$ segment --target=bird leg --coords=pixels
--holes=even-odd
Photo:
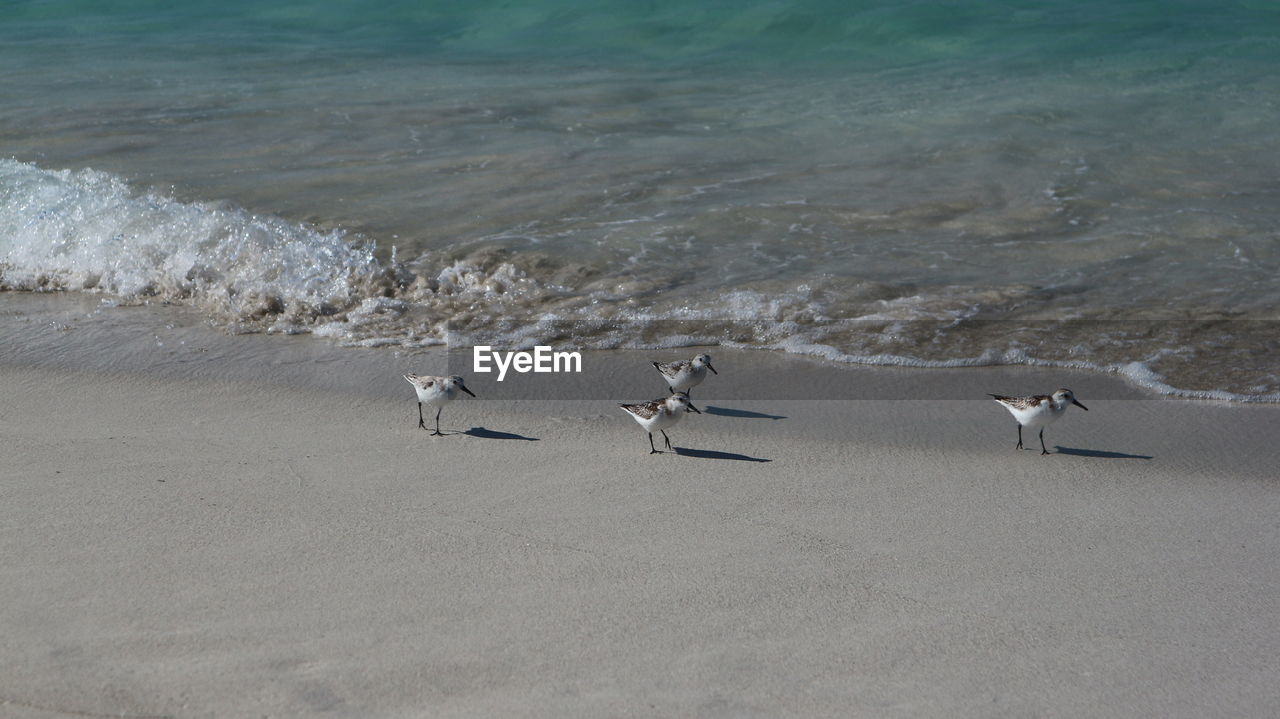
[[[666,448],[670,450],[672,447],[668,436],[666,435],[665,430],[660,430],[664,436]]]
[[[420,415],[419,427],[425,430],[426,428],[422,410],[422,403],[418,402],[419,415]]]
[[[1022,425],[1020,423],[1018,426],[1018,442],[1016,448],[1020,450],[1023,449],[1023,441],[1021,429],[1022,429]]]
[[[436,420],[436,426],[435,431],[430,436],[443,436],[443,434],[440,430],[439,425],[439,420],[442,409],[442,407],[437,409]]]
[[[659,453],[659,452],[654,445],[651,432],[649,432],[648,435],[651,447],[651,454],[655,453]]]
[[[1044,428],[1042,428],[1039,433],[1040,441],[1042,448],[1042,455],[1046,455],[1050,454],[1045,447],[1043,438],[1043,434]]]

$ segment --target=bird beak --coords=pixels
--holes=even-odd
[[[469,395],[473,397],[475,397],[474,393],[469,390],[469,389],[462,385],[459,385],[459,389],[460,389],[465,392]]]
[[[694,406],[691,403],[687,405],[687,409],[695,413],[701,414],[701,412]]]
[[[1073,399],[1072,403],[1084,410],[1087,411],[1089,409],[1079,402]]]
[[[718,373],[710,363],[707,363],[706,367],[714,373],[712,374],[717,374],[718,376]]]

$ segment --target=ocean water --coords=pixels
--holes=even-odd
[[[352,346],[409,348],[482,342],[517,347],[541,343],[588,348],[712,345],[781,350],[853,362],[931,366],[1046,364],[1115,372],[1166,394],[1280,402],[1280,38],[1280,5],[1268,2],[831,2],[388,2],[180,3],[47,0],[0,4],[0,290],[96,293],[109,305],[180,303],[228,332],[308,333]]]

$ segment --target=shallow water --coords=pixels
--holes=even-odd
[[[1280,12],[1260,3],[1014,3],[988,9],[893,3],[522,4],[518,11],[484,3],[446,9],[406,4],[371,10],[350,3],[226,4],[216,10],[134,2],[100,13],[84,2],[18,3],[0,26],[0,79],[11,99],[0,107],[0,183],[0,287],[102,292],[129,302],[179,302],[230,331],[308,332],[363,346],[553,343],[586,348],[707,344],[774,348],[842,360],[907,365],[1052,364],[1111,370],[1166,393],[1245,399],[1280,399],[1278,311],[1280,307],[1280,186],[1275,181]]]

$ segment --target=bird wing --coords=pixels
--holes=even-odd
[[[664,375],[670,377],[674,377],[682,371],[690,363],[686,360],[674,361],[676,362],[666,363],[653,362],[653,365]]]
[[[1016,397],[992,394],[988,393],[996,401],[1013,408],[1018,409],[1027,409],[1035,407],[1046,401],[1051,401],[1052,397],[1045,395],[1039,395],[1027,397]]]
[[[620,404],[619,406],[627,412],[643,419],[647,419],[651,418],[658,413],[662,400],[649,401],[649,402],[630,404]]]

